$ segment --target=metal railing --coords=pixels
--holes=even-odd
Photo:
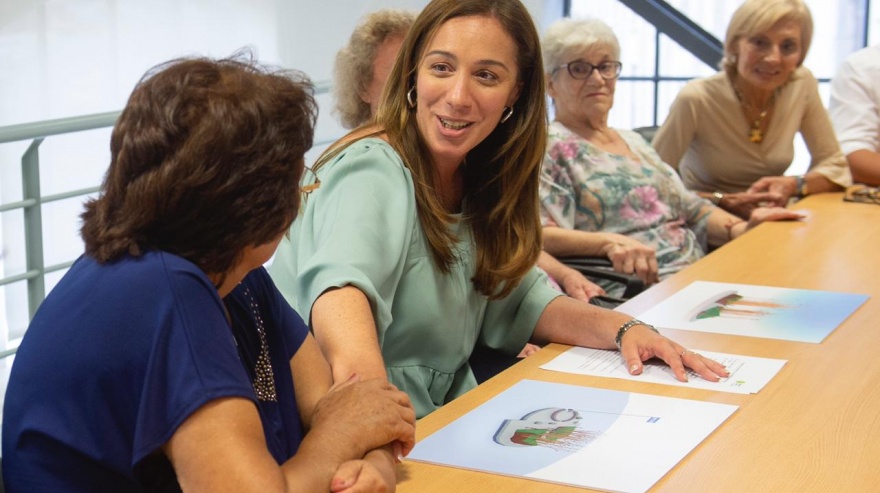
[[[42,229],[42,205],[49,203],[96,192],[100,188],[96,186],[53,195],[43,196],[41,192],[39,150],[40,146],[47,137],[90,130],[112,126],[118,118],[120,111],[9,126],[0,128],[0,144],[30,140],[31,142],[21,159],[22,200],[0,205],[0,213],[18,209],[23,209],[24,221],[25,272],[17,275],[0,278],[0,286],[22,281],[27,281],[28,314],[31,319],[45,296],[45,275],[69,267],[74,260],[48,266],[44,264]],[[0,351],[0,360],[15,353],[16,348]]]
[[[41,195],[39,147],[47,137],[81,132],[113,126],[122,111],[114,111],[103,113],[31,123],[0,127],[0,145],[14,142],[31,141],[21,160],[22,200],[0,205],[0,213],[22,208],[24,223],[25,272],[7,277],[0,277],[0,287],[22,281],[27,281],[28,318],[31,319],[46,296],[45,287],[45,275],[65,269],[72,265],[75,259],[47,266],[44,262],[42,224],[42,206],[49,203],[95,193],[100,189],[99,185],[46,196]],[[315,96],[328,93],[331,87],[329,82],[315,83]],[[16,353],[16,347],[0,351],[0,360]],[[336,139],[327,139],[315,143],[316,146],[324,145]]]

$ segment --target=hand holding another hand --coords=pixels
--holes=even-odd
[[[342,463],[338,468],[331,481],[330,493],[388,493],[396,490],[396,476],[392,461],[378,461],[372,462],[368,460],[353,460]]]
[[[750,191],[739,193],[725,193],[718,205],[725,210],[742,218],[747,219],[755,209],[765,206],[779,207],[784,206],[787,201],[787,196],[783,201],[783,196],[773,191],[755,192]]]
[[[748,188],[747,193],[753,194],[768,193],[774,194],[778,197],[778,201],[767,201],[766,205],[785,206],[790,198],[798,194],[798,179],[793,176],[767,176],[759,179]]]
[[[313,413],[311,433],[319,433],[327,440],[336,441],[342,449],[360,451],[356,456],[362,456],[371,450],[394,443],[402,456],[407,455],[415,445],[415,412],[408,396],[384,379],[373,379],[361,381],[355,375],[347,381],[337,384],[318,402]]]

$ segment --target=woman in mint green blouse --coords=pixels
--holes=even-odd
[[[434,0],[421,12],[405,40],[389,79],[375,125],[359,128],[330,147],[315,166],[317,180],[286,240],[279,248],[270,272],[281,290],[308,321],[331,366],[335,382],[356,374],[364,378],[384,376],[409,395],[420,418],[476,385],[467,361],[477,342],[515,354],[528,342],[556,342],[609,349],[619,347],[632,373],[641,373],[643,360],[657,356],[668,362],[680,380],[686,380],[685,365],[712,381],[727,373],[721,365],[692,353],[630,317],[559,295],[533,267],[542,247],[537,192],[546,136],[546,112],[539,40],[530,16],[521,3],[484,0]]]

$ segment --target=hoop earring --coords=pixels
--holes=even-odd
[[[414,86],[407,92],[406,97],[408,105],[411,109],[416,107],[416,101],[414,97],[414,96],[418,97],[415,91],[415,87]]]
[[[509,106],[504,108],[504,112],[500,122],[502,124],[509,120],[509,118],[513,115],[514,111],[512,106]]]

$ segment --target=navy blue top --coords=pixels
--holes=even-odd
[[[235,396],[251,399],[258,407],[270,451],[279,464],[293,456],[304,434],[296,403],[289,362],[309,330],[281,296],[263,268],[253,271],[223,301],[205,274],[188,260],[163,252],[150,252],[138,258],[127,257],[103,266],[87,255],[79,258],[39,308],[15,356],[4,406],[2,441],[3,474],[8,492],[180,491],[173,469],[160,449],[189,415],[213,399]],[[261,348],[250,298],[256,303],[266,331],[278,402],[258,402],[253,387],[254,364]],[[233,326],[225,318],[223,303],[227,306]]]

